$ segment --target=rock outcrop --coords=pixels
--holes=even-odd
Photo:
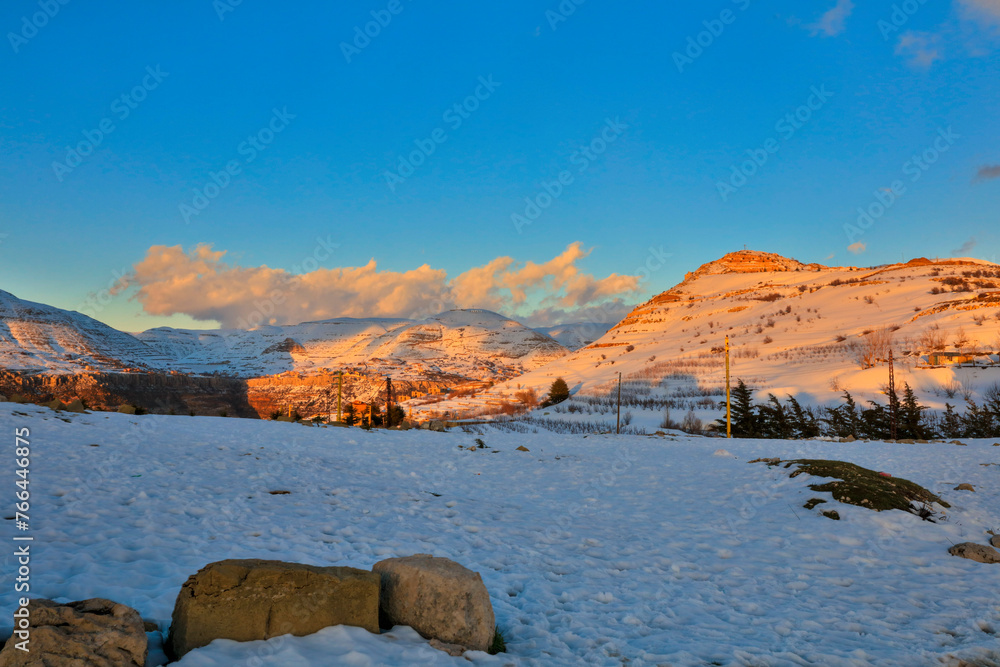
[[[11,396],[20,395],[33,402],[50,402],[56,399],[67,404],[79,398],[93,410],[116,411],[124,404],[141,407],[149,413],[166,414],[172,412],[179,414],[218,415],[225,411],[229,416],[250,417],[259,416],[247,402],[247,381],[233,378],[198,376],[146,372],[116,373],[91,372],[74,374],[44,374],[21,372],[0,371],[0,392]]]
[[[970,542],[965,542],[953,546],[948,550],[951,555],[969,559],[982,563],[1000,563],[1000,553],[992,547]]]
[[[451,560],[418,553],[412,556],[383,560],[373,565],[373,571],[381,576],[381,591],[380,612],[384,626],[408,625],[426,638],[483,652],[489,649],[495,630],[495,618],[488,592],[479,574]]]
[[[187,580],[177,597],[167,644],[174,657],[178,659],[190,651],[220,638],[242,641],[262,640],[286,634],[305,636],[334,625],[357,626],[378,633],[380,577],[372,572],[346,567],[323,567],[269,560],[226,560],[209,564]]]
[[[144,667],[148,648],[143,622],[138,612],[130,607],[104,599],[96,598],[67,604],[60,604],[44,599],[31,600],[27,608],[30,614],[31,634],[27,652],[17,649],[15,635],[0,652],[0,667]]]

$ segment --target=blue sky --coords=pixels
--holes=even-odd
[[[438,307],[482,305],[538,324],[611,315],[673,285],[699,265],[745,245],[811,262],[870,265],[923,256],[967,255],[999,261],[1000,130],[1000,8],[994,0],[909,1],[910,14],[893,14],[893,3],[724,1],[681,5],[623,2],[420,3],[411,0],[281,5],[260,2],[94,3],[17,0],[0,9],[0,91],[0,287],[23,298],[83,311],[126,331],[167,324],[208,328],[245,319],[278,289],[274,321],[345,315],[429,316]],[[123,272],[130,276],[128,289],[107,291]],[[421,148],[412,172],[399,164]],[[859,207],[875,214],[858,227]],[[366,28],[376,36],[353,41]]]

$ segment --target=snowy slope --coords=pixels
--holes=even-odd
[[[454,310],[420,321],[393,319],[363,319],[343,318],[285,326],[265,326],[250,331],[232,330],[199,331],[159,328],[136,334],[137,338],[166,357],[166,368],[190,372],[221,371],[247,377],[292,371],[309,373],[318,369],[360,365],[373,373],[390,373],[401,378],[420,377],[440,373],[483,379],[514,376],[541,366],[566,354],[567,350],[549,337],[493,312],[481,310]]]
[[[451,310],[421,321],[383,318],[361,319],[343,318],[285,326],[265,326],[252,330],[187,330],[162,327],[135,334],[121,332],[82,314],[19,299],[0,290],[0,369],[71,373],[89,370],[118,370],[126,368],[197,373],[219,373],[241,377],[257,377],[292,371],[308,374],[326,368],[341,369],[349,366],[370,374],[391,374],[401,379],[423,379],[443,376],[485,380],[503,380],[532,370],[567,354],[568,350],[548,336],[495,313],[482,310]]]
[[[946,551],[955,542],[988,540],[987,530],[998,531],[1000,449],[990,441],[969,441],[968,446],[683,439],[640,437],[480,434],[488,448],[469,452],[473,434],[367,431],[221,418],[54,413],[37,406],[0,404],[0,432],[31,428],[32,595],[65,601],[104,596],[130,605],[167,632],[175,599],[185,579],[209,562],[227,558],[261,558],[368,568],[381,559],[424,552],[449,557],[482,574],[510,651],[501,657],[467,654],[476,665],[726,665],[848,667],[1000,664],[996,633],[1000,628],[1000,567],[952,557]],[[406,627],[380,636],[337,626],[311,636],[240,644],[221,640],[185,656],[179,667],[386,665],[466,665],[469,661],[436,652]],[[834,502],[828,494],[808,490],[810,479],[747,460],[765,456],[844,459],[920,483],[952,504],[943,522],[931,523],[899,510],[879,513]],[[822,496],[843,518],[833,522],[801,506],[811,497]],[[15,596],[0,598],[0,618],[11,618]],[[952,491],[958,481],[974,484],[976,493]],[[162,664],[162,652],[153,650],[150,665]],[[732,455],[713,455],[721,443]]]
[[[100,370],[116,370],[125,367],[138,367],[156,364],[155,352],[132,336],[114,329],[86,315],[20,299],[7,292],[0,291],[0,369],[58,372],[76,372],[90,368]]]
[[[591,344],[605,334],[615,324],[592,322],[572,323],[548,327],[536,327],[535,330],[554,339],[569,350],[574,351]]]
[[[741,250],[688,274],[684,282],[644,303],[592,345],[494,389],[489,396],[509,396],[523,386],[544,392],[556,377],[562,377],[579,392],[608,392],[621,372],[625,381],[670,393],[672,385],[716,390],[724,384],[723,348],[728,334],[732,349],[732,377],[743,379],[761,394],[796,395],[807,404],[835,403],[845,388],[861,399],[876,398],[887,381],[887,365],[862,370],[853,346],[863,341],[865,333],[882,327],[892,328],[897,385],[911,384],[925,403],[942,410],[946,399],[959,404],[966,387],[975,396],[1000,379],[1000,365],[981,369],[927,368],[928,334],[940,338],[946,351],[980,349],[994,354],[981,362],[996,361],[1000,343],[1000,266],[978,260],[914,261],[870,269],[808,265],[772,254]],[[979,271],[988,275],[980,277],[962,275]]]

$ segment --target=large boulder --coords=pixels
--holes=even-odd
[[[334,625],[357,626],[378,633],[379,576],[368,571],[347,567],[323,567],[278,561],[254,560],[227,560],[209,564],[187,580],[177,597],[167,644],[176,660],[190,651],[220,638],[242,641],[262,640],[287,634],[305,636]]]
[[[104,599],[96,598],[65,604],[61,604],[45,599],[31,599],[28,606],[31,629],[27,653],[17,648],[18,636],[12,637],[0,653],[0,667],[59,667],[72,665],[76,667],[144,667],[148,648],[144,625],[139,613],[130,607]]]
[[[459,645],[468,649],[484,651],[489,649],[496,627],[494,614],[488,592],[480,575],[451,560],[418,553],[412,556],[383,560],[373,565],[373,571],[381,575],[381,591],[380,608],[385,626],[404,625],[411,627],[427,639],[436,639],[447,644]]]
[[[948,550],[951,555],[965,558],[984,563],[1000,563],[1000,553],[992,547],[970,542],[965,542],[953,546]]]

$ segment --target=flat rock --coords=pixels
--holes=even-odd
[[[1000,535],[995,535],[990,538],[990,543],[993,547],[1000,548]]]
[[[127,606],[105,599],[95,598],[82,601],[61,604],[45,599],[34,599],[29,602],[28,609],[31,623],[29,652],[16,649],[17,636],[13,637],[0,652],[0,667],[145,667],[148,644],[141,617],[137,611]]]
[[[329,626],[342,625],[358,626],[378,634],[379,575],[367,571],[348,567],[323,567],[278,561],[249,559],[219,561],[208,565],[187,580],[178,595],[167,645],[176,660],[194,649],[220,638],[242,641],[262,640],[287,634],[306,636]]]
[[[480,575],[451,560],[418,553],[412,556],[386,559],[375,564],[372,570],[381,576],[381,612],[386,625],[408,625],[424,637],[474,650],[488,651],[495,631],[495,618],[488,592]]]
[[[975,492],[975,488],[971,484],[965,483],[961,483],[953,489],[958,490]]]
[[[992,547],[971,542],[965,542],[953,546],[948,550],[951,555],[965,558],[984,563],[1000,563],[1000,553]]]
[[[468,650],[463,646],[455,644],[449,644],[436,639],[431,639],[429,642],[430,646],[436,649],[444,652],[453,657],[460,657]]]
[[[530,450],[522,445],[516,448],[516,452],[517,451],[529,452]]]

